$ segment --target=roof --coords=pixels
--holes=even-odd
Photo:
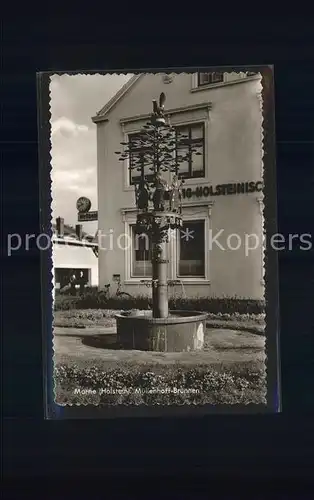
[[[118,91],[101,109],[101,110],[96,113],[96,115],[91,118],[94,123],[98,123],[103,121],[107,121],[109,112],[123,98],[138,80],[144,76],[145,76],[145,73],[141,73],[136,75],[135,75],[128,80]],[[256,73],[252,72],[247,72],[249,73],[256,76]],[[247,75],[250,76],[252,75]]]
[[[67,237],[71,237],[72,235],[73,239],[77,239],[76,234],[76,229],[70,225],[66,224],[64,224],[64,236]],[[90,242],[95,242],[97,243],[98,241],[96,237],[88,234],[83,231],[82,234],[82,238]],[[53,233],[56,234],[57,230],[56,224],[54,222],[52,225]]]
[[[109,112],[126,94],[133,86],[144,74],[139,74],[135,75],[128,80],[118,91],[105,105],[101,110],[96,113],[96,116],[92,117],[92,122],[97,123],[106,120]]]

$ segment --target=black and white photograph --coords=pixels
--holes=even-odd
[[[123,406],[168,407],[219,407],[226,411],[237,405],[243,409],[267,407],[269,394],[278,395],[278,377],[268,378],[278,365],[276,320],[269,328],[268,297],[271,270],[265,271],[271,260],[265,258],[267,218],[275,218],[267,208],[267,179],[275,179],[275,153],[267,150],[265,126],[273,121],[272,86],[266,85],[273,68],[253,67],[219,67],[202,70],[104,73],[49,73],[49,94],[43,97],[49,104],[48,120],[43,129],[50,149],[40,167],[52,181],[40,189],[49,191],[43,227],[51,231],[51,247],[43,251],[46,261],[43,294],[51,309],[51,348],[47,352],[51,359],[51,388],[54,404],[60,407],[93,405],[104,408]],[[278,402],[273,395],[272,411],[278,411]]]

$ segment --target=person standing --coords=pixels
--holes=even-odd
[[[79,291],[80,295],[83,295],[84,293],[86,281],[85,280],[83,271],[80,271],[80,275],[78,280],[79,284]]]
[[[71,295],[74,296],[76,295],[76,282],[77,282],[75,274],[72,274],[71,278],[70,279],[70,285]]]

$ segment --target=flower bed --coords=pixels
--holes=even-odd
[[[130,404],[175,405],[188,404],[234,404],[265,403],[266,389],[264,368],[256,364],[249,364],[231,369],[220,366],[213,368],[206,366],[183,367],[177,366],[170,367],[129,365],[105,371],[101,364],[94,361],[91,366],[82,367],[76,364],[58,364],[55,368],[55,381],[56,403],[61,404],[88,404],[107,405]]]
[[[250,321],[254,322],[258,324],[264,325],[265,321],[265,313],[255,314],[246,314],[248,313],[241,314],[237,312],[231,314],[225,313],[208,313],[208,319],[225,321],[229,321],[246,322]]]
[[[237,313],[231,314],[223,314],[219,313],[217,314],[208,314],[208,318],[206,324],[210,328],[230,329],[250,332],[256,334],[261,335],[265,335],[265,314],[241,314]]]
[[[94,326],[111,327],[115,325],[115,321],[114,317],[119,311],[97,309],[95,310],[91,309],[81,310],[71,309],[73,310],[61,311],[56,311],[54,314],[54,327],[73,328],[84,328]]]

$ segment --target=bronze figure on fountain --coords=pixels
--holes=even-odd
[[[159,101],[159,105],[158,105],[156,100],[153,100],[153,112],[151,116],[151,123],[156,126],[160,126],[165,125],[164,106],[166,98],[165,94],[162,92],[160,95]]]
[[[181,214],[182,212],[182,186],[184,182],[184,180],[180,179],[180,181],[177,174],[174,174],[173,177],[172,183],[170,188],[169,205],[170,212],[175,212],[173,213]]]
[[[167,194],[168,192],[168,185],[165,179],[162,178],[162,174],[159,172],[156,173],[155,182],[155,190],[153,196],[153,200],[154,210],[157,212],[161,212],[165,211],[165,202],[168,198]]]
[[[145,181],[144,176],[141,176],[141,179],[138,185],[135,186],[135,190],[136,204],[138,209],[140,210],[147,211],[149,206],[149,200],[150,196],[149,191],[149,186],[147,182]]]

